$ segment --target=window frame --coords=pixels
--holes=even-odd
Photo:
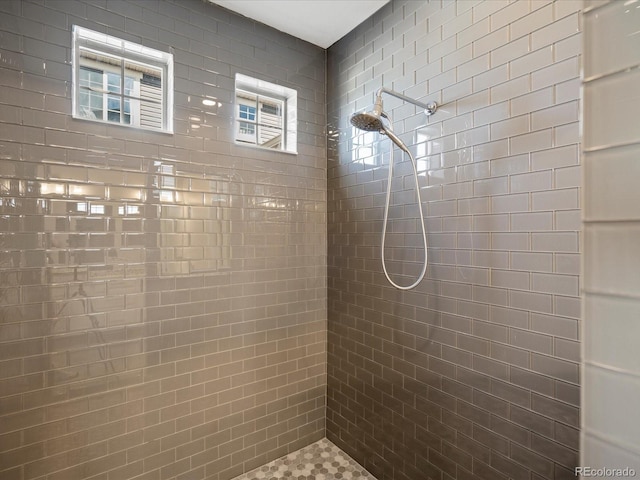
[[[78,26],[74,24],[72,35],[72,114],[73,118],[101,123],[164,133],[173,133],[173,55]],[[103,90],[96,92],[103,97],[104,107],[108,106],[109,98],[118,97],[120,106],[120,122],[108,120],[109,108],[103,108],[102,118],[92,118],[81,111],[80,93],[85,89],[80,80],[80,72],[86,69],[102,72]],[[160,74],[160,101],[156,102],[143,98],[140,86],[145,75],[144,68]],[[151,106],[154,104],[159,106],[159,127],[141,125],[141,105]],[[119,92],[109,92],[108,73],[118,73],[120,78]],[[89,59],[83,52],[100,57],[111,58],[120,63],[114,66],[98,60]],[[124,122],[124,105],[129,101],[131,120],[130,124]],[[134,77],[134,85],[132,91],[128,92],[125,87],[127,77]],[[126,68],[128,62],[140,68],[140,71]]]
[[[237,73],[235,84],[234,133],[235,144],[240,145],[280,152],[297,154],[297,91],[292,89]],[[258,143],[262,135],[268,136],[269,129],[280,130],[279,141],[270,146],[269,140],[262,144]],[[251,113],[256,118],[246,118],[242,116],[242,109],[243,105],[256,111]],[[272,105],[279,109],[280,113],[265,112],[262,107]],[[242,129],[249,125],[254,125],[252,133],[243,132]],[[274,118],[268,116],[279,118],[279,125],[273,125]]]
[[[103,92],[100,92],[103,106],[102,111],[102,118],[96,118],[96,120],[111,124],[118,124],[145,128],[140,125],[140,78],[136,78],[126,74],[127,70],[122,66],[119,68],[115,66],[107,65],[102,66],[95,62],[97,65],[91,65],[84,64],[79,66],[78,77],[79,83],[82,83],[80,77],[83,71],[90,71],[101,75],[102,79],[102,88]],[[130,106],[129,114],[131,121],[129,122],[124,121],[122,107],[119,111],[121,117],[119,122],[108,119],[110,111],[109,102],[113,97],[119,97],[121,107],[128,101]],[[119,85],[120,93],[109,91],[109,75],[119,75]],[[133,80],[132,91],[131,95],[126,95],[126,82],[127,78]],[[83,114],[80,118],[87,119],[93,119]],[[78,102],[77,108],[83,107],[82,102]],[[123,69],[125,72],[124,83],[122,79]],[[90,97],[94,92],[88,92]],[[79,91],[79,97],[83,92]],[[82,89],[82,84],[78,86]],[[99,67],[103,67],[102,71]]]
[[[236,104],[237,111],[236,114],[238,124],[236,134],[236,141],[243,142],[250,144],[256,144],[257,132],[257,126],[258,110],[257,106],[254,106],[243,103],[241,99],[238,98]],[[252,126],[251,131],[242,131],[249,126]],[[242,107],[246,107],[246,112],[244,111]],[[246,113],[246,117],[242,115]]]
[[[237,122],[236,141],[276,150],[282,150],[287,141],[287,131],[285,127],[287,118],[286,100],[244,90],[236,89],[236,118]],[[263,136],[270,137],[270,131],[280,131],[279,135],[274,136],[262,143]],[[276,113],[265,112],[266,106],[276,106]],[[254,126],[251,133],[241,131],[249,125]],[[247,116],[243,117],[243,107],[247,107]],[[279,120],[274,126],[274,117]]]

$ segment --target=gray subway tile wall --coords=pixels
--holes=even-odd
[[[328,50],[328,111],[329,133],[328,156],[328,283],[329,309],[327,436],[380,480],[455,479],[573,479],[578,447],[580,372],[579,338],[581,229],[579,133],[581,38],[580,1],[419,1],[392,1]],[[428,231],[430,265],[425,279],[413,292],[394,291],[381,273],[379,248],[390,141],[376,134],[362,133],[348,124],[351,113],[372,108],[375,91],[382,85],[423,101],[435,100],[442,106],[429,120],[416,107],[384,96],[384,106],[394,120],[394,129],[416,154]],[[391,221],[416,224],[415,196],[394,194],[413,182],[401,162],[393,182]],[[408,284],[423,253],[416,247],[411,257],[393,256],[393,279]],[[394,245],[410,244],[412,230],[395,229]]]
[[[0,5],[0,478],[15,480],[228,479],[323,438],[325,430],[326,366],[326,190],[325,51],[201,0],[92,1],[8,0]],[[71,28],[74,24],[175,54],[175,134],[169,135],[77,120],[71,117]],[[233,144],[234,76],[237,71],[298,90],[298,156],[243,147]],[[218,99],[217,107],[203,106],[204,97]]]

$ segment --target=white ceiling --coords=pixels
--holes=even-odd
[[[327,48],[365,20],[391,0],[208,0],[214,3],[247,17],[324,48]]]

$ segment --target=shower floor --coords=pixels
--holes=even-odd
[[[232,480],[269,480],[276,479],[299,480],[337,480],[341,479],[376,480],[374,476],[369,473],[349,456],[325,438],[308,446],[247,473],[237,477]]]

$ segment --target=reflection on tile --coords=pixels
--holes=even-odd
[[[377,480],[373,476],[330,441],[325,438],[317,442],[238,477],[232,480],[251,480],[266,479],[271,480],[284,478],[312,480],[336,480],[340,479]]]

